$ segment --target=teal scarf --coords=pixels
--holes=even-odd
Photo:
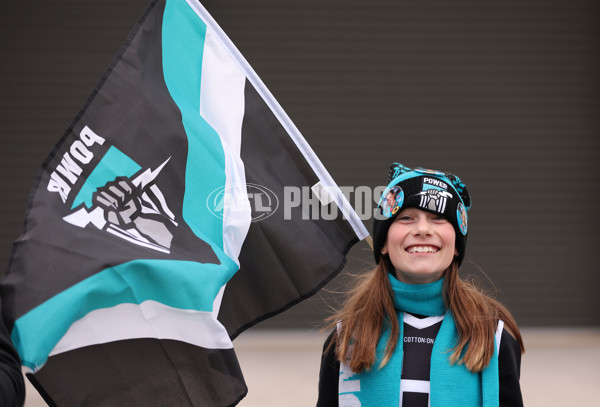
[[[429,284],[413,285],[400,282],[389,273],[394,295],[394,305],[397,310],[400,329],[400,340],[389,362],[381,370],[379,366],[390,334],[389,330],[384,330],[377,347],[377,359],[370,371],[357,374],[353,373],[343,362],[340,368],[339,407],[348,406],[395,406],[399,406],[404,331],[402,313],[406,312],[428,316],[446,315],[434,343],[431,359],[430,384],[430,407],[499,407],[499,387],[497,349],[486,369],[480,373],[472,373],[462,365],[450,363],[449,356],[458,339],[458,335],[451,312],[447,312],[443,299],[443,279]]]

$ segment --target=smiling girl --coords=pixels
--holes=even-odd
[[[336,327],[325,343],[320,375],[318,407],[332,406],[471,407],[523,406],[519,382],[521,353],[525,350],[518,326],[506,308],[458,276],[458,269],[464,258],[468,230],[467,211],[470,206],[470,197],[465,185],[453,174],[432,170],[412,169],[395,162],[390,169],[388,184],[379,203],[379,213],[373,224],[373,242],[376,267],[359,282],[340,311],[329,319]]]

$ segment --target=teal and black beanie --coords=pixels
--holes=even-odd
[[[398,163],[393,163],[390,168],[388,178],[388,184],[382,195],[378,205],[378,213],[374,220],[373,227],[373,242],[375,261],[379,262],[381,255],[381,250],[386,240],[388,230],[396,214],[405,208],[414,207],[429,212],[441,215],[450,221],[456,232],[455,242],[458,253],[457,259],[460,266],[464,258],[468,231],[468,219],[467,212],[471,205],[471,199],[466,186],[456,175],[446,172],[421,168],[412,169]]]

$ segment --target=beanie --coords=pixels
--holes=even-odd
[[[399,163],[393,163],[389,169],[388,184],[383,192],[378,204],[378,212],[375,217],[373,225],[373,247],[376,264],[380,260],[382,248],[386,241],[388,231],[396,215],[403,209],[412,207],[443,216],[452,224],[456,234],[455,245],[458,252],[457,259],[459,266],[462,262],[465,254],[468,228],[467,212],[470,208],[471,202],[470,196],[465,185],[456,175],[446,172],[421,168],[412,169]]]

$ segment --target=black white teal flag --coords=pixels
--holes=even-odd
[[[61,140],[39,170],[31,195],[23,234],[15,241],[10,267],[1,284],[4,319],[11,329],[11,336],[33,383],[51,406],[234,406],[247,392],[231,340],[254,323],[282,311],[316,292],[343,267],[348,249],[368,233],[307,143],[235,47],[196,0],[159,0],[152,3]],[[341,210],[336,218],[303,219],[301,208],[283,209],[287,189],[316,186],[329,192],[325,197]]]

